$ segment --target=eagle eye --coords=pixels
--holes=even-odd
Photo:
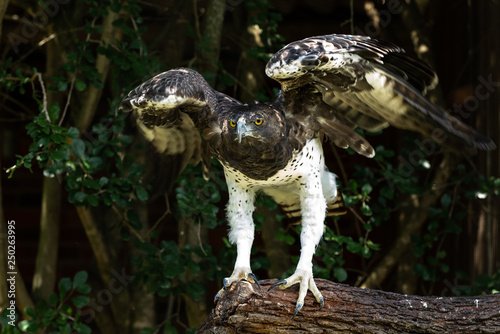
[[[253,122],[257,125],[261,125],[263,123],[263,119],[262,118],[258,118]]]
[[[229,123],[231,127],[234,127],[232,128],[236,127],[236,123],[232,120],[230,120],[230,123]]]

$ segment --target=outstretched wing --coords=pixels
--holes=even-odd
[[[123,112],[131,112],[141,133],[143,134],[147,141],[151,142],[157,152],[168,157],[171,173],[168,177],[173,180],[181,173],[188,163],[196,164],[202,159],[204,164],[204,176],[208,178],[208,167],[212,153],[210,143],[220,133],[219,122],[220,113],[235,105],[239,105],[239,102],[213,89],[200,74],[195,71],[185,68],[178,68],[160,74],[143,83],[128,94],[121,103],[120,108]]]
[[[406,55],[402,49],[390,43],[372,39],[366,36],[336,35],[328,35],[308,38],[289,44],[279,51],[271,58],[266,67],[266,74],[282,84],[282,96],[280,100],[289,117],[306,118],[310,115],[316,121],[315,125],[341,147],[349,146],[359,153],[369,157],[374,155],[374,151],[370,144],[353,130],[357,127],[374,132],[391,125],[403,129],[416,131],[430,137],[436,128],[443,129],[450,135],[473,147],[486,150],[494,149],[495,145],[491,140],[447,113],[424,97],[426,89],[432,89],[437,83],[437,76],[431,68],[421,61]]]

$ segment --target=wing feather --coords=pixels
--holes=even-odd
[[[486,150],[494,149],[495,145],[491,140],[447,113],[424,97],[425,90],[434,88],[437,83],[437,77],[434,71],[422,61],[409,56],[400,48],[391,43],[372,39],[366,36],[336,35],[328,35],[308,38],[289,44],[279,51],[271,58],[266,67],[266,75],[280,82],[283,91],[281,100],[289,115],[305,114],[303,108],[307,108],[311,115],[322,120],[318,124],[319,130],[328,133],[328,129],[339,128],[335,142],[341,146],[347,144],[361,154],[368,155],[366,144],[354,139],[355,144],[351,143],[349,137],[354,133],[353,128],[360,127],[369,131],[377,131],[391,125],[400,128],[419,132],[429,137],[435,128],[443,129],[454,138],[473,147]],[[320,95],[324,106],[320,109],[316,104],[304,105],[304,94],[296,94],[297,91]],[[330,112],[325,113],[325,105]]]
[[[140,85],[129,93],[122,101],[120,108],[123,112],[131,112],[139,130],[148,142],[150,142],[157,152],[169,159],[162,159],[168,162],[172,174],[167,177],[173,182],[189,163],[196,164],[202,159],[204,166],[204,171],[208,173],[208,167],[204,165],[210,163],[213,146],[206,143],[208,141],[213,144],[220,135],[220,131],[218,119],[220,114],[239,102],[213,89],[200,74],[195,71],[185,68],[178,68],[159,74]]]

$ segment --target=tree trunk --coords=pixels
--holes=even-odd
[[[326,302],[322,310],[310,294],[306,297],[305,305],[297,316],[293,317],[298,291],[297,285],[286,290],[273,289],[269,293],[267,290],[276,280],[261,281],[262,290],[247,282],[234,283],[219,301],[215,308],[197,332],[200,334],[209,333],[323,333],[327,332],[344,333],[500,333],[500,295],[469,297],[426,297],[402,295],[393,293],[358,288],[321,279],[315,280]]]
[[[197,50],[196,55],[197,59],[196,64],[202,74],[205,72],[213,73],[217,73],[218,69],[218,59],[219,61],[221,35],[225,9],[226,4],[226,0],[212,0],[207,2],[206,11],[203,18],[201,30],[202,36],[197,36],[207,39],[204,41],[197,41],[202,44]],[[210,79],[208,83],[213,84],[213,83]]]
[[[82,132],[86,130],[90,126],[98,107],[103,90],[92,85],[89,86],[81,95],[83,95],[81,101],[85,101],[74,115],[74,121],[77,128]],[[113,25],[114,21],[119,18],[119,14],[114,12],[108,7],[107,14],[102,23],[101,45],[105,46],[114,44],[120,36],[119,29]],[[110,60],[105,54],[97,54],[95,65],[97,72],[101,75],[101,79],[103,83],[106,81],[107,75],[110,68]]]
[[[43,177],[43,184],[40,223],[40,233],[32,289],[34,299],[38,301],[41,299],[48,301],[49,296],[54,290],[56,282],[57,262],[59,243],[60,218],[61,214],[61,196],[62,189],[58,178],[53,178]],[[58,43],[48,43],[46,47],[46,70],[45,77],[49,78],[56,74],[62,64],[61,54],[61,50]],[[47,103],[49,106],[55,103],[62,104],[61,94],[53,91],[47,91]],[[55,33],[54,25],[50,23],[47,27],[48,33]]]
[[[500,42],[497,36],[500,23],[497,15],[500,9],[500,3],[493,1],[476,2],[470,6],[475,16],[470,15],[474,21],[472,26],[477,27],[473,34],[474,42],[474,48],[471,52],[477,60],[473,63],[479,65],[474,69],[477,76],[475,83],[474,98],[480,100],[479,109],[472,111],[476,121],[475,127],[492,139],[498,145],[495,151],[480,152],[477,157],[479,171],[487,177],[500,177],[500,158],[498,146],[500,146],[500,133],[498,126],[500,119],[500,64],[498,60],[500,53]],[[500,269],[500,199],[496,196],[489,196],[482,205],[478,219],[470,219],[468,228],[473,234],[473,248],[467,252],[471,254],[470,263],[473,278],[483,274],[492,275]],[[493,82],[488,86],[487,95],[481,94],[481,86],[485,92],[484,82]]]
[[[60,213],[61,215],[61,186],[57,178],[52,178],[44,177],[43,183],[42,202],[42,207],[40,222],[40,234],[35,269],[32,288],[33,295],[36,301],[42,299],[48,301],[49,296],[54,290],[56,281],[57,267],[57,261],[59,245]]]

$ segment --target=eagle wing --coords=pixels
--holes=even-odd
[[[202,159],[204,176],[208,178],[208,168],[210,164],[210,159],[213,153],[211,149],[217,146],[207,144],[217,139],[220,132],[219,123],[219,115],[233,106],[242,104],[234,99],[213,89],[198,72],[186,68],[178,68],[159,74],[145,82],[130,92],[122,101],[120,108],[123,112],[131,112],[140,131],[147,141],[151,143],[157,152],[168,159],[168,165],[174,170],[167,176],[171,181],[175,179],[189,163],[196,164]]]
[[[282,95],[278,99],[287,113],[287,117],[295,117],[307,123],[309,128],[321,131],[333,140],[336,145],[345,148],[349,146],[360,154],[370,157],[374,155],[374,150],[368,142],[353,130],[357,127],[373,132],[380,130],[390,125],[403,129],[419,132],[431,138],[435,128],[443,129],[450,135],[471,146],[479,149],[490,150],[496,147],[491,140],[447,113],[424,97],[426,90],[434,88],[437,83],[437,77],[434,71],[425,63],[409,56],[400,48],[390,43],[373,39],[367,36],[337,35],[327,35],[303,39],[289,44],[279,51],[271,58],[266,67],[266,74],[281,83]]]

